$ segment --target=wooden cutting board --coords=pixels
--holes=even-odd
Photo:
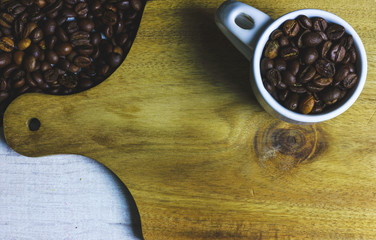
[[[102,163],[120,177],[134,197],[140,214],[144,239],[246,239],[277,238],[281,239],[376,238],[376,80],[376,27],[376,1],[334,1],[243,1],[276,18],[290,11],[303,8],[319,8],[335,13],[350,23],[362,38],[368,55],[369,68],[367,83],[359,99],[347,112],[332,120],[311,126],[292,125],[274,119],[259,106],[251,92],[249,81],[249,64],[216,28],[213,14],[222,2],[217,0],[152,0],[147,3],[138,36],[125,62],[107,81],[88,91],[75,95],[62,97],[37,94],[24,95],[15,100],[6,111],[4,125],[7,142],[17,152],[29,156],[69,153],[85,155]],[[41,129],[32,133],[28,128],[28,121],[32,118],[40,119]]]

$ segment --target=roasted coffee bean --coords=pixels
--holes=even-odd
[[[5,12],[1,12],[3,13],[0,13],[0,26],[4,27],[5,28],[11,28],[12,26],[13,20],[14,22],[14,17],[10,14]]]
[[[85,45],[90,45],[90,34],[86,32],[82,31],[78,31],[78,32],[73,33],[70,37],[71,42],[73,47],[75,47]]]
[[[329,78],[319,77],[321,78],[317,78],[313,80],[313,84],[317,86],[318,87],[323,88],[328,86],[333,82],[333,78]]]
[[[312,64],[318,59],[319,55],[316,49],[314,48],[308,48],[304,50],[302,56],[302,60],[305,64],[309,65]]]
[[[29,36],[38,26],[35,22],[29,22],[24,29],[22,34],[22,38],[28,38]]]
[[[279,100],[283,102],[284,101],[286,100],[289,94],[290,93],[288,89],[286,89],[284,90],[279,92],[278,96]]]
[[[350,35],[346,35],[344,36],[340,39],[339,44],[344,47],[347,51],[350,50],[353,45],[353,37]]]
[[[279,43],[280,47],[285,47],[289,45],[289,41],[287,37],[285,36],[281,36],[279,39]]]
[[[29,48],[26,50],[28,54],[33,56],[37,59],[39,59],[41,55],[41,50],[39,46],[35,44],[31,44]]]
[[[33,43],[37,43],[41,41],[43,38],[43,32],[40,28],[36,28],[29,36],[29,37]]]
[[[277,91],[275,87],[276,86],[272,86],[274,85],[267,83],[269,82],[265,82],[264,85],[266,90],[271,94],[274,99],[279,100],[278,97]]]
[[[331,41],[327,41],[322,45],[321,52],[321,57],[324,59],[328,58],[327,57],[327,55],[330,49],[331,49],[332,43]]]
[[[10,54],[8,53],[1,53],[0,56],[0,69],[2,69],[8,65],[11,64],[12,60],[12,58]]]
[[[45,80],[48,84],[55,84],[55,81],[56,83],[59,76],[57,71],[53,69],[49,69],[44,72],[43,76]]]
[[[299,48],[303,48],[305,45],[303,42],[303,38],[306,34],[312,32],[309,30],[305,30],[303,33],[299,34],[297,44]]]
[[[83,68],[88,67],[91,63],[91,62],[90,58],[83,56],[76,56],[74,60],[74,64],[81,68]]]
[[[118,20],[117,14],[114,12],[110,10],[106,10],[108,11],[105,11],[102,17],[102,20],[105,25],[111,26],[115,25]]]
[[[312,27],[312,23],[311,19],[304,15],[299,15],[297,18],[297,22],[298,22],[301,28],[306,29],[310,29]]]
[[[327,41],[328,39],[327,35],[323,32],[319,31],[320,32],[317,32],[321,37],[323,41]]]
[[[69,43],[62,43],[57,45],[56,45],[55,49],[57,54],[60,56],[65,56],[69,55],[72,51],[73,48],[71,44]]]
[[[278,58],[274,59],[274,66],[277,70],[281,72],[286,70],[287,66],[287,62],[283,59],[281,58]]]
[[[14,62],[18,65],[21,65],[24,57],[25,56],[25,52],[23,51],[18,51],[13,54],[13,58]],[[10,62],[7,65],[11,63],[12,59],[9,57]],[[1,65],[0,63],[0,68],[2,68]]]
[[[42,62],[40,66],[40,70],[43,72],[44,72],[52,68],[51,64],[48,62]]]
[[[267,82],[275,87],[276,86],[281,82],[281,76],[280,72],[276,69],[273,68],[268,70],[265,76],[266,76]],[[112,65],[111,63],[110,65]]]
[[[331,87],[327,88],[323,91],[321,99],[326,103],[324,104],[331,105],[337,102],[339,99],[341,95],[341,90],[339,88],[335,87]]]
[[[56,28],[56,35],[62,42],[66,42],[70,40],[69,39],[68,35],[64,30],[63,28],[59,26],[59,27]]]
[[[308,95],[302,99],[299,105],[299,109],[301,113],[305,114],[309,114],[312,110],[315,104],[315,103],[314,99],[312,95]]]
[[[131,4],[135,11],[139,11],[141,10],[143,5],[141,0],[130,0]]]
[[[298,48],[294,47],[285,47],[280,50],[280,58],[281,56],[284,60],[289,61],[287,60],[292,60],[298,58],[299,54],[299,52]]]
[[[46,39],[46,47],[49,49],[54,49],[55,45],[58,41],[58,38],[56,36],[52,35],[50,37],[49,35]]]
[[[335,64],[327,60],[322,59],[317,61],[315,67],[316,67],[316,71],[321,75],[325,77],[333,77],[335,74]]]
[[[277,84],[276,88],[281,89],[286,89],[287,87],[287,85],[282,81],[281,81]]]
[[[58,62],[59,58],[58,54],[55,52],[51,50],[49,50],[48,52],[47,50],[46,56],[46,60],[51,64],[56,64]]]
[[[306,83],[306,88],[309,92],[313,93],[317,93],[322,91],[324,88],[325,87],[319,87],[315,85],[311,82],[310,81],[307,85]]]
[[[74,21],[67,22],[65,28],[67,33],[70,34],[71,34],[78,31],[79,29],[79,27],[77,21],[73,20]]]
[[[31,44],[31,40],[29,38],[25,38],[18,42],[18,46],[17,44],[19,50],[24,50],[28,48]]]
[[[58,80],[60,84],[69,89],[73,89],[74,88],[78,85],[78,81],[77,76],[76,76],[74,74],[70,74],[66,75],[60,76]]]
[[[55,33],[57,25],[56,21],[52,19],[48,19],[47,22],[46,20],[43,26],[43,31],[45,35],[51,35]]]
[[[89,10],[88,5],[86,2],[81,2],[76,5],[75,9],[74,9],[78,17],[83,18],[87,16]]]
[[[276,40],[282,36],[283,36],[283,32],[279,29],[274,30],[271,34],[270,37],[271,40]]]
[[[81,30],[85,31],[86,32],[91,32],[95,27],[95,25],[93,21],[89,19],[80,19],[78,23],[79,26]]]
[[[284,103],[285,107],[293,111],[297,109],[299,102],[299,95],[296,93],[291,93],[287,98]]]
[[[268,59],[273,59],[278,56],[279,45],[277,41],[269,41],[266,45],[264,53],[265,57],[270,58]]]
[[[326,32],[325,31],[328,25],[325,19],[321,18],[322,17],[318,17],[313,19],[313,27],[314,31]]]
[[[19,68],[16,64],[9,64],[11,65],[7,65],[3,70],[2,78],[3,76],[5,79],[9,79],[9,78],[13,72],[14,71]]]
[[[295,20],[288,20],[283,23],[283,31],[287,36],[291,37],[295,37],[298,33],[300,29],[298,22]]]
[[[7,37],[3,37],[1,38],[0,39],[0,50],[4,51],[5,52],[9,52],[13,51],[15,45],[13,40],[11,38]]]
[[[80,71],[81,68],[78,66],[74,64],[70,64],[69,69],[68,67],[68,71],[72,73],[76,73]]]
[[[300,94],[306,93],[307,91],[305,87],[295,84],[295,85],[289,87],[289,90],[292,92]]]
[[[284,71],[282,74],[282,81],[286,84],[290,86],[293,86],[296,82],[296,77],[288,71]]]
[[[298,74],[300,67],[300,62],[298,60],[295,60],[291,61],[288,65],[287,69],[292,75],[296,76]]]
[[[306,83],[310,81],[314,77],[316,73],[316,69],[311,65],[307,66],[306,66],[300,74],[299,77],[299,82],[302,83]]]
[[[339,63],[340,62],[344,59],[346,52],[345,47],[341,46],[343,45],[335,44],[331,49],[329,55],[330,53],[330,60],[335,63]]]
[[[272,67],[273,69],[274,64],[273,60],[268,58],[263,58],[261,61],[260,66],[261,72],[262,74],[266,74],[267,70],[271,69]]]
[[[31,55],[27,56],[26,55],[23,61],[24,68],[25,68],[27,72],[32,72],[36,70],[37,61],[36,57],[35,57]]]
[[[302,36],[302,40],[304,45],[306,46],[313,47],[319,45],[322,41],[323,40],[321,36],[321,35],[316,32],[309,32],[305,34]]]
[[[119,34],[116,38],[116,42],[118,45],[119,46],[124,46],[127,42],[129,38],[129,34],[127,33],[123,33]]]
[[[349,89],[354,87],[358,81],[358,79],[357,74],[353,73],[351,73],[347,75],[342,82],[342,84],[345,88]]]
[[[327,28],[326,33],[327,35],[329,40],[337,40],[341,38],[344,34],[345,32],[345,28],[343,26],[336,24],[332,24]]]

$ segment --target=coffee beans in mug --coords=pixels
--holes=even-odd
[[[347,34],[344,27],[335,23],[331,23],[320,17],[310,18],[304,15],[300,15],[295,19],[291,19],[286,21],[277,29],[272,32],[267,43],[266,43],[260,65],[260,70],[265,88],[279,103],[290,110],[304,114],[313,114],[322,112],[330,106],[335,106],[340,100],[346,96],[347,92],[357,84],[358,80],[358,76],[356,68],[358,58],[356,49],[354,45],[352,36]]]
[[[24,1],[10,0],[0,4],[0,71],[2,75],[0,79],[0,115],[2,115],[8,104],[19,95],[26,92],[41,92],[60,95],[76,93],[95,86],[107,78],[122,62],[128,53],[137,31],[141,18],[142,9],[145,4],[146,0],[49,0],[28,0]],[[340,29],[331,28],[331,36],[337,37]],[[336,51],[330,53],[338,60],[338,55]],[[349,78],[346,82],[350,86],[353,80]]]

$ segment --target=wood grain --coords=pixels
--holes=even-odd
[[[8,144],[18,152],[30,156],[36,156],[61,153],[73,153],[88,156],[106,165],[127,185],[136,201],[140,214],[145,239],[281,239],[376,238],[376,189],[375,185],[376,177],[376,109],[374,105],[376,85],[375,1],[299,1],[245,1],[275,18],[290,11],[303,8],[318,8],[335,13],[349,22],[362,38],[367,52],[369,68],[366,86],[359,99],[347,112],[332,120],[312,126],[291,125],[274,119],[259,106],[251,92],[249,81],[249,64],[222,35],[217,29],[213,21],[215,10],[223,1],[153,0],[147,3],[138,35],[129,55],[120,68],[107,80],[97,87],[77,95],[58,97],[36,94],[23,95],[12,103],[5,113],[4,130]],[[34,117],[40,119],[42,125],[38,132],[28,131],[27,121]]]

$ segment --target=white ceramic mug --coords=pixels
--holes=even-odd
[[[298,124],[313,124],[331,119],[346,111],[356,100],[359,96],[365,84],[367,72],[367,59],[365,49],[360,38],[353,28],[345,21],[339,17],[331,13],[322,10],[314,9],[304,9],[291,12],[281,17],[274,21],[267,15],[259,10],[248,5],[234,0],[228,0],[219,7],[216,13],[216,22],[219,28],[234,45],[251,63],[251,69],[253,76],[251,80],[252,89],[258,101],[263,108],[272,115],[287,122]],[[336,23],[343,26],[348,34],[353,36],[354,42],[358,55],[357,65],[358,81],[357,85],[348,91],[346,95],[341,101],[337,103],[335,108],[331,108],[319,114],[306,115],[294,112],[284,107],[271,96],[264,87],[262,80],[260,69],[260,62],[263,52],[264,47],[272,31],[276,29],[284,22],[289,19],[294,19],[300,15],[305,15],[309,17],[321,17],[330,22]]]

